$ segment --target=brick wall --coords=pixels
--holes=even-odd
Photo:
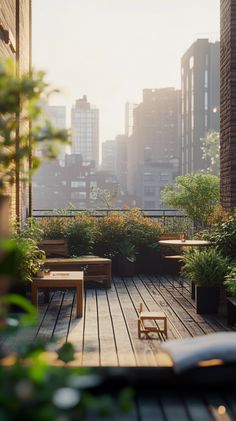
[[[19,73],[29,71],[31,62],[30,51],[31,42],[30,38],[31,32],[31,0],[0,0],[0,60],[10,57],[15,61],[19,63]],[[17,215],[20,219],[25,216],[26,210],[29,206],[28,188],[18,181],[15,186],[9,187],[7,191],[11,198],[11,214],[13,218]],[[6,37],[4,31],[8,31],[9,35],[9,38]],[[28,130],[28,127],[21,127],[20,130]],[[28,164],[26,161],[26,167]]]
[[[221,95],[221,102],[220,106],[221,110],[221,202],[224,208],[229,209],[236,207],[236,0],[221,0],[221,80],[221,85],[220,89]]]

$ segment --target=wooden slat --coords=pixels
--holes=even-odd
[[[159,307],[165,312],[168,318],[168,325],[172,324],[174,326],[176,333],[176,337],[183,338],[191,336],[190,332],[184,324],[176,311],[174,307],[175,303],[175,300],[171,299],[163,294],[163,290],[162,285],[157,282],[155,286],[148,278],[143,276],[144,283],[147,288],[153,296],[155,301]]]
[[[132,344],[130,336],[130,332],[127,331],[127,327],[125,319],[122,311],[122,307],[121,307],[123,303],[120,302],[116,292],[114,284],[113,283],[112,289],[108,291],[109,303],[112,321],[114,327],[115,339],[117,348],[118,356],[118,362],[120,366],[137,366],[136,356],[134,352],[133,344]]]
[[[189,392],[183,394],[183,398],[185,403],[185,405],[190,416],[190,419],[196,421],[209,421],[213,420],[204,401],[201,397],[199,393],[189,393]]]
[[[100,366],[100,354],[99,337],[98,328],[97,309],[96,290],[86,290],[85,295],[85,303],[86,309],[84,319],[85,317],[84,328],[83,344],[82,365],[85,366]]]
[[[152,396],[153,397],[142,395],[138,397],[138,404],[140,417],[140,421],[154,421],[156,420],[161,421],[165,421],[165,420],[161,406],[157,396],[155,398]]]
[[[62,344],[67,341],[67,340],[71,318],[72,308],[75,303],[76,300],[75,295],[75,290],[66,290],[64,296],[63,295],[63,300],[61,304],[61,308],[57,321],[53,334],[53,338],[57,343],[61,343]]]
[[[185,406],[184,405],[182,398],[178,395],[178,391],[177,393],[165,391],[166,392],[160,392],[160,399],[166,421],[174,421],[178,420],[185,421],[190,420]]]
[[[63,292],[59,291],[56,291],[52,293],[51,300],[47,308],[47,311],[44,318],[43,317],[42,322],[39,326],[39,328],[37,334],[37,338],[45,339],[51,339],[53,335],[59,315],[60,312],[63,299],[64,291]]]
[[[156,365],[156,361],[155,356],[151,349],[148,345],[145,340],[140,340],[138,337],[138,329],[137,327],[138,313],[134,306],[134,305],[127,291],[123,282],[119,279],[114,279],[115,285],[116,290],[123,308],[124,314],[129,331],[132,337],[132,340],[135,351],[137,357],[137,361],[138,365],[143,366],[147,366]],[[136,303],[137,305],[140,303]]]
[[[91,366],[171,366],[171,361],[159,350],[161,341],[165,340],[164,336],[159,338],[157,334],[151,334],[153,339],[139,339],[137,325],[138,313],[140,302],[144,303],[144,311],[162,311],[167,315],[168,323],[168,339],[188,337],[228,329],[224,329],[224,325],[218,316],[202,315],[196,315],[195,305],[190,296],[189,283],[185,281],[182,288],[179,284],[179,277],[169,276],[150,276],[140,275],[133,278],[114,278],[114,284],[110,290],[102,288],[96,289],[92,288],[85,291],[85,298],[84,315],[81,319],[76,319],[74,293],[71,289],[66,292],[54,291],[51,296],[51,302],[47,305],[42,303],[42,294],[39,294],[39,303],[40,317],[38,326],[18,333],[8,338],[4,338],[2,342],[7,347],[13,351],[18,345],[33,341],[35,336],[39,338],[49,339],[53,337],[60,343],[67,341],[72,342],[76,349],[76,365]]]
[[[108,302],[108,298],[105,290],[99,290],[97,292],[98,317],[99,327],[100,354],[100,362],[102,366],[117,366],[118,364],[117,348],[116,347],[115,334],[111,318],[110,313]]]

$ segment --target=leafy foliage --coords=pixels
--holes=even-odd
[[[232,212],[227,212],[219,207],[216,213],[212,215],[209,219],[210,225],[208,231],[206,231],[204,235],[206,239],[210,241],[221,251],[223,255],[227,255],[235,258],[236,248],[236,209]]]
[[[89,254],[93,252],[94,241],[96,229],[95,219],[85,213],[81,213],[80,215],[69,219],[66,228],[64,236],[68,240],[69,252],[71,256],[77,256]]]
[[[213,248],[209,248],[204,250],[199,250],[194,248],[184,252],[183,259],[183,265],[181,271],[182,275],[186,276],[198,286],[204,286],[208,287],[217,286],[223,283],[225,275],[228,273],[229,267],[230,262],[228,258],[222,256],[217,250]]]
[[[232,265],[229,271],[229,272],[225,277],[224,286],[225,284],[226,288],[231,296],[236,297],[236,264]]]
[[[14,66],[10,60],[4,63],[0,63],[0,191],[4,191],[6,184],[15,182],[15,164],[19,167],[22,180],[27,179],[31,172],[25,170],[25,159],[28,159],[30,154],[32,154],[33,169],[38,167],[40,160],[34,153],[37,145],[44,144],[44,157],[53,158],[58,154],[58,142],[67,142],[67,132],[64,130],[57,130],[46,120],[39,124],[33,123],[29,139],[29,132],[18,129],[20,125],[28,127],[30,121],[39,121],[39,116],[42,122],[42,113],[38,103],[46,93],[48,85],[44,82],[44,72],[33,72],[32,76],[25,74],[19,77],[16,76]],[[16,140],[20,146],[16,148]]]
[[[209,163],[208,172],[215,175],[219,176],[220,172],[220,141],[219,132],[213,131],[211,131],[207,133],[206,137],[201,139],[202,143],[202,147],[201,148],[203,153],[201,157]]]
[[[167,206],[183,210],[192,220],[196,228],[205,228],[208,224],[208,219],[219,202],[220,192],[220,187],[219,178],[213,175],[200,173],[193,174],[188,174],[176,177],[174,184],[165,187],[162,193],[162,200]]]

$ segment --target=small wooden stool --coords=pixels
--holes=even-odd
[[[167,318],[164,312],[160,311],[155,312],[143,311],[143,305],[144,304],[140,303],[140,308],[138,322],[138,335],[140,339],[141,337],[141,333],[145,333],[147,339],[149,337],[149,333],[153,332],[158,333],[163,333],[166,337],[167,339]],[[146,320],[151,320],[155,321],[159,320],[163,321],[164,326],[162,330],[159,326],[145,326],[144,321]]]

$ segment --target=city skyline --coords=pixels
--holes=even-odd
[[[70,0],[66,3],[62,0],[51,0],[50,4],[45,0],[33,0],[33,60],[34,66],[47,72],[49,81],[65,93],[50,101],[52,105],[66,105],[68,117],[67,123],[69,127],[69,111],[75,99],[85,94],[89,97],[92,104],[100,109],[100,143],[124,132],[125,102],[140,103],[143,88],[180,87],[180,61],[183,54],[197,38],[208,38],[212,41],[219,39],[219,0],[199,0],[196,5],[195,0],[178,0],[178,8],[174,9],[172,0],[149,0],[148,4],[142,0],[136,2],[132,0],[126,1],[108,0],[90,0],[90,2]],[[53,31],[50,29],[53,21]]]

